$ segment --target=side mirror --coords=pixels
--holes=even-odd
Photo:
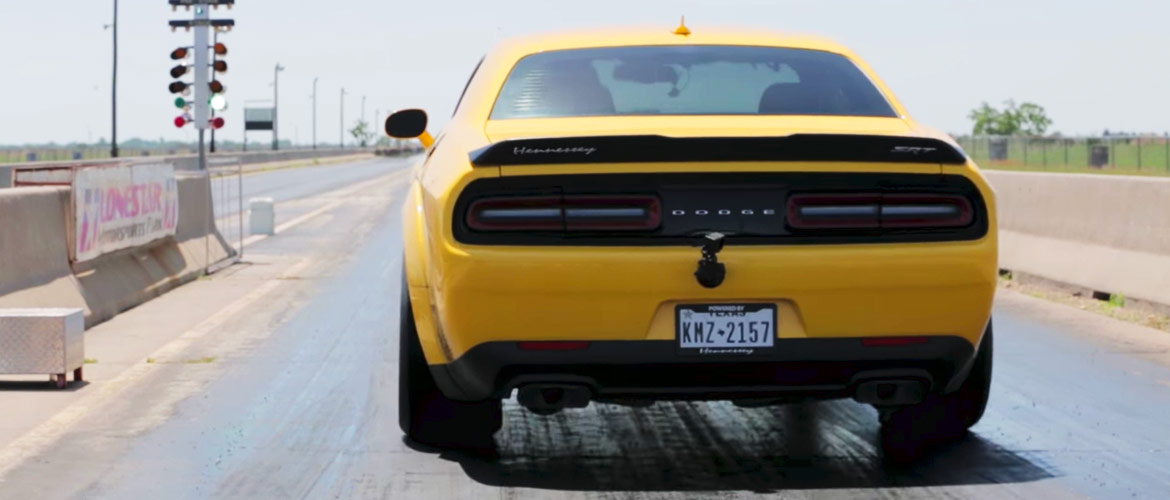
[[[395,112],[387,117],[384,128],[387,135],[391,137],[403,139],[410,139],[417,138],[425,134],[428,121],[427,114],[422,109],[408,109]]]

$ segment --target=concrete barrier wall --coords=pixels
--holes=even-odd
[[[85,302],[69,264],[66,226],[70,199],[70,188],[36,187],[0,190],[0,307],[85,307]]]
[[[1170,179],[1145,177],[1021,172],[985,171],[996,192],[999,210],[1000,244],[1000,267],[1091,289],[1163,304],[1170,304]]]
[[[82,307],[85,311],[87,328],[200,276],[208,265],[228,256],[229,249],[214,227],[207,224],[212,208],[208,180],[202,176],[181,175],[178,179],[180,214],[175,236],[138,247],[101,256],[93,260],[71,265],[68,259],[69,233],[70,188],[35,187],[0,190],[0,307]]]

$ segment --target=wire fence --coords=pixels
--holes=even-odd
[[[1145,175],[1170,175],[1170,137],[1164,136],[1050,137],[965,136],[956,138],[965,150],[981,167],[996,169],[1132,174]]]

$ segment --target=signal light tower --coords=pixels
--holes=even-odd
[[[221,94],[227,89],[215,76],[227,71],[227,63],[217,58],[227,54],[227,47],[216,40],[213,46],[209,40],[209,28],[214,29],[217,36],[220,31],[229,31],[236,24],[230,19],[210,19],[208,7],[217,8],[222,5],[231,8],[236,0],[167,0],[174,10],[183,5],[189,11],[194,8],[193,20],[173,20],[169,22],[173,31],[183,27],[187,31],[194,29],[194,44],[190,47],[180,47],[171,52],[171,59],[180,62],[170,70],[170,77],[177,79],[189,73],[193,74],[192,83],[175,80],[168,87],[171,93],[184,95],[194,94],[190,100],[178,96],[173,103],[183,112],[173,121],[177,128],[193,122],[199,133],[199,145],[200,169],[207,169],[204,148],[204,131],[208,129],[214,130],[223,127],[223,117],[213,117],[212,102],[221,108],[226,106],[226,101]],[[209,61],[213,52],[216,58]],[[190,56],[191,64],[186,62]]]

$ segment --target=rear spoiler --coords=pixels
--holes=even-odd
[[[967,159],[960,149],[944,141],[931,138],[871,135],[827,134],[796,134],[782,137],[714,137],[680,138],[650,135],[567,137],[524,139],[502,141],[471,152],[470,161],[476,166],[558,164],[676,162],[797,161],[820,162],[873,162],[939,164],[965,164]]]

